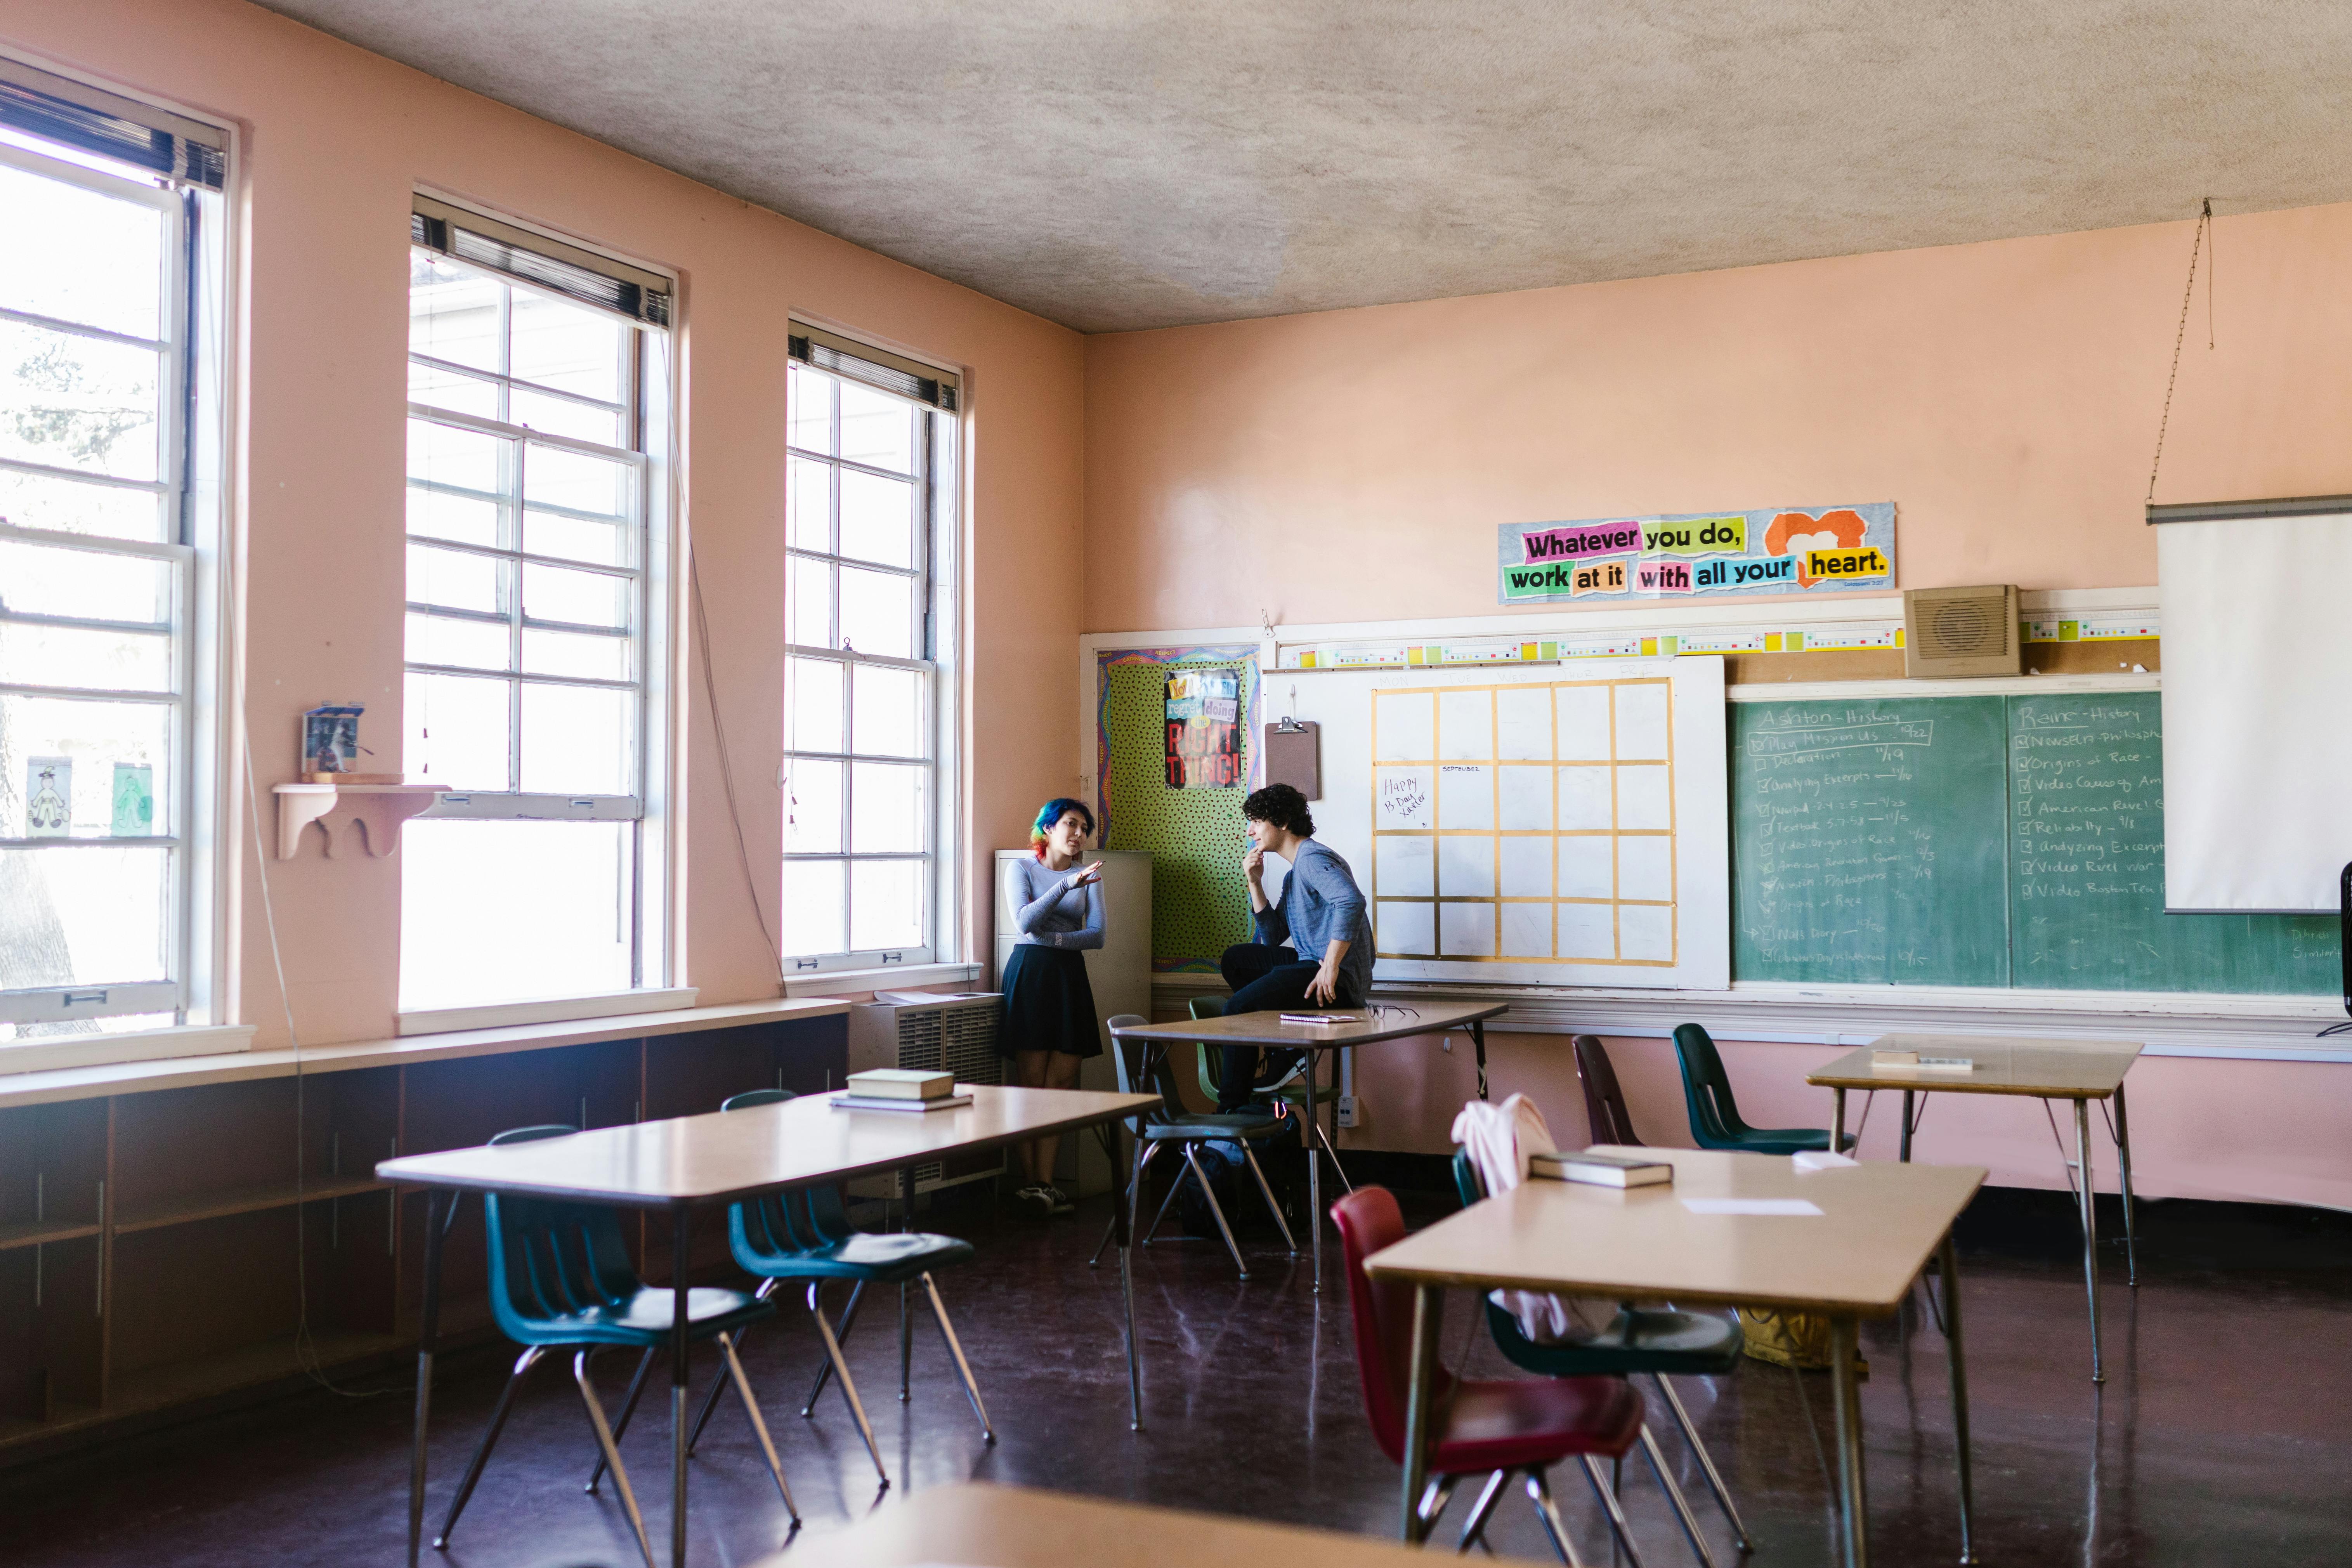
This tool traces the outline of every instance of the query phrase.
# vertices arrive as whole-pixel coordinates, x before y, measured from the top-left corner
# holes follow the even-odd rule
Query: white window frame
[[[959,878],[961,855],[961,685],[962,666],[960,579],[964,414],[900,399],[922,417],[916,476],[919,503],[916,567],[904,574],[916,579],[917,647],[928,657],[901,658],[842,648],[838,645],[839,569],[896,571],[875,563],[792,545],[787,527],[786,554],[835,563],[826,643],[798,640],[803,629],[788,624],[785,658],[835,662],[843,667],[844,745],[840,752],[797,748],[793,743],[793,693],[787,663],[785,731],[779,778],[786,783],[794,759],[838,763],[844,767],[840,852],[783,852],[782,897],[793,898],[790,871],[795,863],[837,861],[844,863],[844,941],[852,941],[852,868],[858,860],[912,860],[925,863],[922,943],[893,948],[850,948],[834,953],[782,953],[784,984],[844,971],[881,971],[963,961]],[[917,852],[858,852],[849,848],[854,794],[852,764],[859,761],[903,765],[917,759],[857,752],[855,746],[854,672],[859,664],[917,670],[926,677],[929,734],[924,763],[929,770],[925,845]],[[835,396],[831,454],[792,446],[787,417],[786,457],[826,464],[836,473],[827,491],[835,515],[828,535],[838,546],[839,472],[860,471],[899,480],[908,477],[840,458],[839,396]],[[852,385],[864,384],[815,365],[797,363],[795,369]],[[877,362],[904,364],[904,355],[877,351]]]
[[[170,850],[162,981],[26,988],[0,994],[0,1019],[14,1025],[89,1021],[170,1014],[175,1021],[163,1027],[0,1042],[0,1073],[37,1056],[40,1068],[101,1065],[185,1050],[244,1049],[252,1031],[232,1026],[236,1004],[226,936],[236,905],[226,865],[236,840],[234,707],[229,699],[228,444],[231,234],[225,192],[235,190],[241,160],[234,128],[142,97],[136,100],[221,132],[226,173],[221,191],[110,170],[0,142],[0,163],[163,211],[171,263],[161,340],[146,340],[2,309],[0,316],[79,337],[163,350],[158,480],[125,480],[3,458],[0,467],[114,489],[144,490],[167,501],[177,538],[150,542],[0,524],[0,538],[166,563],[172,567],[172,621],[137,628],[172,633],[170,689],[163,693],[0,684],[7,694],[164,705],[172,708],[169,833],[146,838],[0,838],[0,847],[68,855],[91,847],[151,845]],[[84,626],[74,619],[3,613],[8,620]],[[45,63],[35,68],[73,81],[86,79]],[[113,98],[133,97],[106,83],[87,84]]]
[[[406,405],[406,417],[516,441],[526,464],[532,445],[633,464],[639,473],[639,553],[636,567],[637,658],[634,682],[611,682],[404,662],[403,671],[504,679],[509,687],[509,779],[520,787],[521,729],[512,708],[524,684],[632,686],[638,692],[636,790],[622,795],[469,790],[446,794],[419,818],[635,822],[631,989],[622,992],[401,1010],[395,1023],[401,1036],[508,1025],[566,1021],[693,1006],[698,992],[673,982],[683,967],[684,912],[678,902],[679,824],[672,803],[680,797],[684,716],[674,696],[684,621],[679,598],[685,542],[677,493],[678,321],[663,326],[635,322],[636,351],[632,397],[637,450],[610,447],[418,403]],[[524,552],[520,526],[521,478],[511,486],[518,518],[513,549],[474,547],[404,532],[404,542],[513,561],[516,634],[524,624],[520,605],[522,563],[541,559]],[[506,215],[483,212],[420,187],[418,195],[460,214],[478,214],[500,228],[547,239],[551,254],[606,253]],[[513,290],[534,291],[529,281],[428,249],[437,261],[479,274]],[[405,353],[403,366],[419,362],[470,378],[507,384],[515,378]],[[616,575],[619,570],[547,557],[550,565]],[[676,277],[632,258],[612,260],[668,279],[675,300]],[[574,308],[592,309],[558,292],[539,291]],[[404,598],[404,613],[431,607]],[[404,495],[419,481],[404,479]]]

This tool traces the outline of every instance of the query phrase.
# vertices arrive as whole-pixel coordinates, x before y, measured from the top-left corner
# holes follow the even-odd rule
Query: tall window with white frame
[[[668,336],[640,310],[610,309],[528,279],[559,275],[503,231],[475,246],[464,218],[416,222],[411,268],[407,505],[406,771],[453,791],[404,834],[401,1008],[406,1014],[523,1002],[604,997],[667,984],[658,815],[662,693],[658,466]]]
[[[52,96],[31,86],[42,74],[0,60],[0,1058],[26,1040],[220,1021],[210,968],[216,944],[208,861],[217,825],[216,603],[203,596],[219,588],[219,275],[223,133],[62,79]]]
[[[785,796],[782,953],[787,973],[928,961],[946,955],[943,846],[952,832],[941,785],[947,696],[940,675],[953,632],[944,574],[942,477],[953,473],[954,384],[829,349],[797,336],[790,372]]]

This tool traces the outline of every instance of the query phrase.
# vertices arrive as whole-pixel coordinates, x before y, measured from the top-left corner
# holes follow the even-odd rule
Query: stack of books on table
[[[829,1097],[835,1108],[917,1114],[970,1105],[973,1100],[969,1092],[958,1093],[951,1074],[926,1070],[877,1068],[848,1074],[843,1089]]]

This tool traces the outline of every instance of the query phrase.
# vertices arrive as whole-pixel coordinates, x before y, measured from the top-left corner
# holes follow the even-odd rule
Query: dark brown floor
[[[2089,1383],[2081,1277],[2047,1202],[1990,1195],[1968,1226],[1964,1288],[1975,1433],[1979,1551],[1986,1563],[2315,1564],[2352,1562],[2352,1279],[2339,1237],[2320,1247],[2233,1210],[2150,1205],[2138,1290],[2125,1289],[2119,1258],[2107,1272],[2110,1379],[2103,1392]],[[1342,1296],[1315,1302],[1305,1275],[1257,1238],[1258,1272],[1243,1284],[1211,1245],[1181,1242],[1138,1254],[1138,1309],[1146,1343],[1146,1432],[1128,1431],[1115,1271],[1085,1267],[1105,1212],[1099,1203],[1045,1228],[999,1223],[974,1205],[937,1218],[981,1242],[980,1262],[941,1280],[1001,1435],[984,1448],[935,1336],[919,1337],[913,1404],[898,1405],[888,1318],[868,1318],[850,1351],[897,1485],[878,1500],[852,1425],[831,1392],[809,1422],[795,1413],[818,1352],[803,1316],[755,1334],[747,1352],[811,1536],[890,1506],[905,1491],[972,1477],[1385,1535],[1394,1528],[1397,1474],[1369,1440]],[[353,1400],[320,1393],[0,1475],[0,1560],[26,1568],[98,1565],[397,1564],[403,1550],[409,1401],[405,1389]],[[564,1370],[541,1366],[445,1561],[453,1567],[634,1563],[617,1504],[581,1494],[593,1442]],[[1831,1560],[1826,1381],[1750,1363],[1717,1386],[1681,1384],[1757,1536],[1759,1568]],[[1873,1375],[1864,1390],[1874,1551],[1880,1564],[1951,1564],[1958,1553],[1944,1341],[1917,1312],[1864,1329]],[[783,1515],[740,1412],[723,1410],[693,1468],[692,1557],[697,1565],[742,1564],[785,1543]],[[444,1366],[432,1454],[436,1521],[504,1374],[505,1357],[478,1352]],[[667,1539],[667,1430],[656,1415],[624,1445],[658,1543]],[[1691,1563],[1652,1480],[1627,1469],[1626,1496],[1652,1568]],[[1493,1376],[1505,1369],[1466,1316],[1467,1297],[1450,1302],[1445,1353]],[[1588,1556],[1609,1561],[1597,1509],[1571,1470],[1554,1480]],[[1524,1500],[1506,1502],[1491,1536],[1507,1555],[1549,1557]],[[1728,1538],[1692,1471],[1684,1479],[1728,1568]],[[607,1397],[616,1401],[626,1365],[606,1361]]]

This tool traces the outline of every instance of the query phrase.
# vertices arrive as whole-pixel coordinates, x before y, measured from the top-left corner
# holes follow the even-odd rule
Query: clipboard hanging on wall
[[[1263,726],[1264,778],[1266,784],[1287,784],[1295,787],[1309,801],[1320,800],[1319,723],[1286,718]]]

